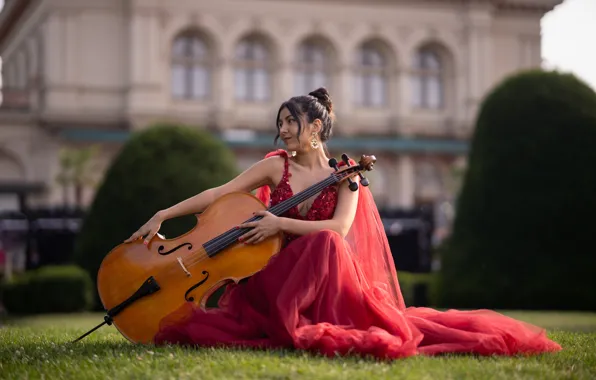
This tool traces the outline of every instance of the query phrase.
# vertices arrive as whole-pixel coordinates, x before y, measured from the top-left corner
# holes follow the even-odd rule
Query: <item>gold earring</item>
[[[316,137],[316,133],[313,133],[313,134],[310,141],[311,146],[313,149],[317,149],[319,147],[319,143]]]

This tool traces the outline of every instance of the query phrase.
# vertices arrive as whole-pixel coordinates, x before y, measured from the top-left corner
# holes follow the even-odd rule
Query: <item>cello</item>
[[[266,210],[278,217],[318,193],[326,187],[348,180],[350,190],[357,191],[358,185],[351,177],[360,176],[360,185],[368,186],[369,182],[361,172],[373,170],[376,157],[363,155],[357,165],[346,154],[342,154],[343,168],[339,167],[336,158],[329,159],[329,165],[336,170],[327,177],[275,206],[269,208],[259,199],[250,193],[238,192],[229,193],[218,198],[201,213],[201,225],[196,224],[191,230],[175,238],[165,239],[156,234],[146,247],[141,239],[118,245],[105,256],[98,271],[97,284],[99,296],[106,313],[103,322],[72,342],[78,341],[104,325],[113,325],[125,338],[134,343],[150,344],[158,331],[160,322],[164,317],[178,309],[186,302],[194,302],[204,308],[209,296],[222,286],[232,281],[237,283],[263,269],[271,257],[280,251],[284,237],[281,232],[257,244],[247,245],[238,242],[238,238],[251,228],[237,229],[238,224],[260,220],[262,216],[252,216],[257,211]]]

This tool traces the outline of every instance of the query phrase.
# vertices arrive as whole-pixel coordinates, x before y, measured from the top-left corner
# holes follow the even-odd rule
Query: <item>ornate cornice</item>
[[[334,2],[339,5],[356,4],[366,5],[383,4],[417,4],[424,3],[447,4],[449,3],[463,5],[485,5],[494,7],[497,11],[501,10],[506,11],[520,11],[541,13],[545,13],[550,11],[558,5],[563,3],[564,0],[324,0],[328,2]],[[12,30],[17,25],[28,8],[40,0],[7,0],[0,14],[0,47]],[[321,0],[309,0],[315,2],[321,2]]]
[[[498,9],[524,10],[533,11],[544,13],[551,11],[553,9],[558,5],[562,4],[564,0],[490,0]]]
[[[484,4],[493,7],[498,10],[518,10],[533,11],[541,13],[545,13],[553,9],[565,0],[385,0],[384,3],[419,3],[423,2],[430,3],[450,3],[464,5],[480,5]],[[383,0],[376,0],[379,2],[383,2]]]
[[[425,3],[446,4],[471,5],[480,5],[484,4],[492,7],[498,10],[518,10],[533,11],[541,13],[545,13],[551,10],[565,0],[323,0],[326,2],[333,2],[339,5],[356,4],[368,4],[366,5],[382,4],[386,5],[391,4],[418,4]],[[302,0],[304,1],[321,2],[321,0]]]

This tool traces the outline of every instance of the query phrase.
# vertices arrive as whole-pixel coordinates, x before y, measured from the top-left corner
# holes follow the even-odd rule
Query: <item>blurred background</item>
[[[492,89],[508,77],[524,70],[555,69],[572,72],[593,88],[596,84],[596,50],[590,48],[596,35],[596,2],[592,0],[494,0],[472,1],[423,0],[324,0],[314,1],[232,0],[205,1],[197,0],[5,0],[0,13],[0,55],[2,59],[2,102],[0,108],[0,267],[4,281],[40,267],[72,264],[81,230],[112,164],[135,135],[158,123],[206,131],[231,152],[237,172],[245,169],[274,149],[275,116],[282,100],[325,86],[331,92],[338,121],[328,148],[334,156],[374,154],[379,160],[369,178],[400,271],[406,276],[441,271],[440,246],[451,233],[459,194],[469,162],[470,143],[483,100]],[[154,165],[139,154],[130,169],[151,178]],[[167,182],[136,195],[140,202],[172,190]],[[427,285],[412,290],[411,303],[428,304]],[[110,244],[116,245],[141,225],[130,222]],[[149,209],[134,220],[141,223],[158,209]],[[112,210],[115,220],[127,210]]]

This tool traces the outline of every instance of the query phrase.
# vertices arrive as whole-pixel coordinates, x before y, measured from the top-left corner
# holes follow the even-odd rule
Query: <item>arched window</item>
[[[307,94],[312,91],[320,87],[331,88],[332,54],[329,44],[318,39],[310,38],[305,41],[300,45],[296,64],[295,83],[295,91],[297,95]]]
[[[358,106],[377,107],[387,105],[388,95],[388,88],[387,84],[388,78],[388,70],[389,66],[387,57],[384,51],[377,43],[371,42],[367,42],[362,45],[358,51],[356,64],[355,87],[355,101]]]
[[[235,52],[235,96],[236,100],[257,102],[269,100],[271,96],[271,75],[270,71],[271,65],[271,54],[265,42],[261,39],[254,36],[250,36],[241,40],[236,47]]]
[[[191,99],[203,99],[209,97],[211,90],[211,60],[209,47],[204,38],[195,33],[187,32],[178,36],[174,41],[172,50],[171,85],[172,96],[176,98]]]
[[[429,47],[425,47],[418,50],[414,58],[412,80],[412,105],[417,108],[436,109],[441,109],[444,105],[444,66],[440,55],[436,48]]]

